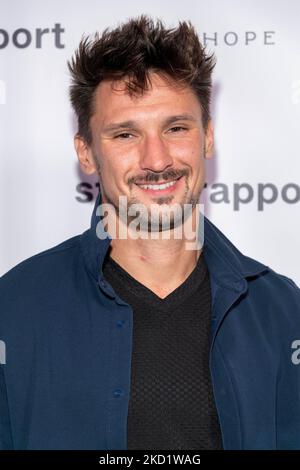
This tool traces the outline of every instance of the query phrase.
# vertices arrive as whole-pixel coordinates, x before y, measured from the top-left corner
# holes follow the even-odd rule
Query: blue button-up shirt
[[[96,234],[97,219],[96,209],[100,201],[100,194],[95,205],[90,229],[44,252],[25,260],[0,278],[0,339],[5,346],[6,360],[0,366],[0,449],[127,449],[127,414],[130,391],[133,315],[131,306],[119,298],[103,276],[102,266],[111,238],[100,240]],[[292,280],[261,263],[242,254],[211,221],[204,217],[204,238],[203,251],[209,272],[212,296],[212,312],[210,366],[213,388],[225,449],[300,449],[300,369],[295,348],[300,337],[300,290]]]

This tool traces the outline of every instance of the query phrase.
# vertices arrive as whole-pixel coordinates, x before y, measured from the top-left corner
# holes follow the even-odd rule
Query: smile
[[[170,181],[166,183],[156,184],[137,184],[138,187],[150,193],[160,193],[160,194],[172,191],[178,186],[179,182],[181,179],[181,177],[174,180]]]

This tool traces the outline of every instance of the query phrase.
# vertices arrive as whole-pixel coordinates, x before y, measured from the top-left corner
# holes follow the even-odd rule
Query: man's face
[[[118,211],[119,196],[126,196],[128,209],[134,202],[145,205],[149,214],[151,204],[179,204],[183,209],[183,204],[197,204],[204,182],[205,175],[204,159],[211,156],[213,144],[213,129],[210,121],[205,133],[202,123],[201,107],[197,98],[189,87],[178,89],[157,74],[151,73],[151,88],[142,96],[130,97],[126,91],[124,82],[118,82],[104,81],[98,87],[95,96],[95,111],[90,121],[93,143],[88,149],[81,139],[75,139],[76,148],[83,171],[90,174],[96,171],[99,173],[102,201],[112,203]],[[168,183],[166,187],[161,185]]]

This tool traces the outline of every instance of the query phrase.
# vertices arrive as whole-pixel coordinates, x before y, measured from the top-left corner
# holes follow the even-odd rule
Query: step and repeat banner
[[[209,0],[162,1],[154,0],[125,1],[79,0],[0,0],[0,276],[21,261],[87,229],[98,188],[96,177],[88,177],[80,172],[73,143],[77,125],[68,98],[69,76],[67,64],[82,36],[113,27],[130,18],[144,13],[163,20],[168,27],[176,26],[179,20],[191,20],[208,50],[215,52],[217,62],[213,76],[212,114],[215,132],[215,150],[213,158],[206,162],[206,184],[200,199],[205,205],[205,213],[243,253],[268,265],[278,272],[293,278],[300,285],[299,239],[300,213],[300,2],[296,0]]]

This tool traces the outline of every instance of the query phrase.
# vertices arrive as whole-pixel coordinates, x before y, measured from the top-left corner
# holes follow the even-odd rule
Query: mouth
[[[141,190],[150,195],[160,195],[169,194],[179,188],[181,184],[181,180],[183,180],[182,176],[180,177],[167,182],[152,184],[149,183],[145,184],[136,184]]]

